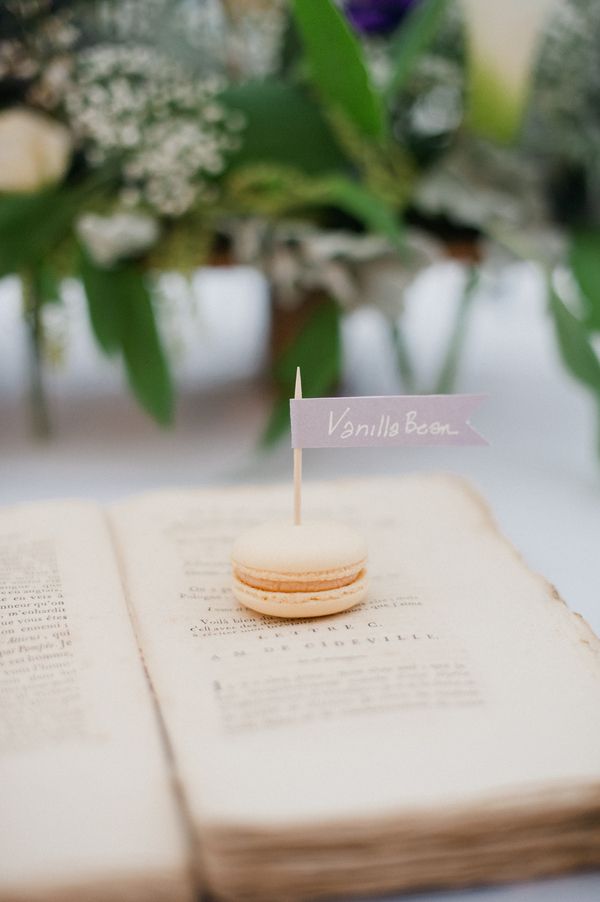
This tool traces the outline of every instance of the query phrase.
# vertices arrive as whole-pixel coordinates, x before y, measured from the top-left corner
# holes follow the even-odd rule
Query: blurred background
[[[598,597],[600,342],[600,5],[592,0],[105,0],[5,0],[0,7],[0,494],[2,502],[75,495],[106,500],[164,485],[289,478],[288,405],[296,364],[301,365],[305,395],[473,391],[490,395],[475,423],[493,444],[487,449],[364,449],[305,453],[306,479],[448,468],[469,476],[490,500],[502,527],[527,557],[600,632]]]

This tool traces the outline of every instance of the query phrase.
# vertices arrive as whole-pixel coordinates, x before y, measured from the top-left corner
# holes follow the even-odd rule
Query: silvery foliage
[[[263,77],[274,71],[278,65],[284,26],[285,0],[101,0],[96,6],[95,14],[100,30],[116,41],[132,40],[157,47],[192,70],[205,74],[220,74],[230,79]]]
[[[566,179],[569,195],[573,197],[573,176],[576,171],[585,183],[587,214],[600,221],[600,4],[595,0],[566,0],[555,4],[540,38],[537,63],[532,74],[527,114],[518,142],[504,148],[460,131],[465,112],[466,84],[460,20],[452,4],[435,42],[420,60],[412,78],[399,99],[393,126],[398,140],[425,154],[428,161],[414,199],[415,206],[427,215],[442,215],[455,222],[501,236],[510,232],[526,252],[552,263],[562,252],[555,186],[557,180]],[[379,47],[377,64],[380,81],[386,77]]]
[[[570,3],[556,3],[554,14],[550,19],[534,79],[530,110],[524,142],[526,151],[536,155],[540,162],[553,169],[571,167],[575,170],[579,169],[585,185],[589,207],[586,213],[600,222],[600,4],[595,0],[570,0]]]
[[[258,218],[233,220],[225,226],[232,239],[234,259],[239,263],[257,266],[265,273],[273,289],[274,300],[282,307],[292,309],[304,302],[307,292],[322,292],[348,310],[363,304],[374,305],[388,316],[395,317],[401,311],[403,292],[421,270],[441,256],[437,243],[415,228],[407,231],[405,244],[406,253],[402,261],[386,239],[378,235],[321,229],[307,222],[286,220],[274,224]]]

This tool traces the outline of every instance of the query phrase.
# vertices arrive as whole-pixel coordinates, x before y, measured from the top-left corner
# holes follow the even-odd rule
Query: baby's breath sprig
[[[83,148],[91,167],[101,166],[114,159],[120,160],[123,186],[120,200],[130,206],[146,206],[159,215],[170,217],[181,216],[198,203],[211,203],[215,198],[215,180],[224,170],[228,155],[238,147],[244,120],[242,115],[227,108],[218,98],[224,86],[218,76],[193,77],[175,61],[144,45],[102,44],[79,53],[65,101],[65,108],[73,131]]]

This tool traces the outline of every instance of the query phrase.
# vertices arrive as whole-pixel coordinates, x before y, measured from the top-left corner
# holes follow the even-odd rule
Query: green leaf
[[[572,236],[569,254],[570,265],[586,305],[587,310],[586,325],[593,330],[600,330],[600,232],[592,230],[582,230]]]
[[[122,338],[121,329],[121,312],[122,298],[119,290],[115,290],[115,271],[96,266],[82,248],[80,259],[80,273],[86,297],[92,331],[101,349],[108,355],[115,354],[121,347]]]
[[[279,390],[279,398],[276,403],[262,438],[262,445],[269,446],[281,437],[290,426],[289,411],[289,399],[293,397],[296,367],[300,366],[302,375],[303,394],[308,397],[325,395],[333,389],[340,375],[342,358],[340,326],[341,314],[340,309],[336,303],[329,299],[324,299],[310,314],[303,327],[292,342],[284,349],[275,364],[273,374]]]
[[[403,251],[403,230],[397,214],[393,207],[365,185],[340,175],[325,176],[309,179],[302,173],[290,167],[270,165],[252,165],[240,169],[231,174],[228,185],[230,194],[238,209],[273,217],[281,216],[291,211],[335,207],[350,215],[364,225],[366,229],[384,235],[398,251]]]
[[[348,24],[343,14],[332,0],[292,0],[292,11],[299,30],[313,79],[324,101],[340,112],[355,126],[358,131],[369,138],[382,139],[386,133],[386,128],[383,103],[371,82],[360,43]]]
[[[299,365],[302,370],[303,392],[308,396],[315,396],[321,394],[325,388],[331,387],[339,375],[341,359],[341,347],[339,326],[341,315],[339,306],[332,299],[324,298],[315,308],[296,337],[283,351],[276,362],[274,373],[277,383],[287,394],[287,398],[292,397],[295,381],[296,369]]]
[[[229,169],[245,164],[270,162],[292,166],[309,174],[315,174],[338,169],[347,165],[346,159],[329,126],[318,107],[299,87],[282,81],[266,80],[249,82],[229,88],[222,96],[223,101],[233,110],[243,112],[247,123],[242,133],[242,147],[230,158]]]
[[[329,178],[321,181],[323,199],[329,198],[332,205],[337,206],[364,224],[367,229],[379,233],[388,239],[397,250],[402,251],[403,247],[402,229],[398,217],[393,209],[379,197],[366,187],[343,176]],[[317,184],[314,190],[318,190]]]
[[[81,272],[87,299],[92,328],[100,346],[105,353],[113,354],[121,350],[130,386],[140,403],[161,425],[170,423],[173,417],[174,395],[171,377],[156,325],[151,298],[142,272],[132,264],[125,264],[109,269],[99,268],[82,252]]]
[[[428,0],[417,5],[403,22],[392,45],[393,67],[387,90],[389,95],[394,95],[404,87],[418,59],[433,39],[436,33],[447,6],[447,0]]]
[[[274,405],[262,435],[260,443],[262,447],[267,448],[271,447],[283,437],[285,433],[290,430],[290,422],[289,399],[285,397],[278,397]]]
[[[470,315],[480,281],[481,273],[477,266],[471,265],[464,284],[457,308],[454,322],[444,358],[431,394],[447,394],[454,391],[462,353],[467,335]]]
[[[590,387],[600,400],[600,363],[592,345],[584,324],[573,314],[554,290],[550,287],[550,310],[553,316],[558,343],[564,362],[573,375],[580,381]]]
[[[62,240],[69,234],[72,222],[80,206],[80,195],[74,191],[51,189],[33,194],[8,194],[0,195],[0,276],[16,273],[28,267],[35,266]]]
[[[156,325],[151,298],[141,275],[130,269],[124,288],[129,292],[127,312],[124,318],[122,341],[124,359],[130,384],[140,403],[159,423],[166,425],[172,422],[174,410],[174,395],[171,377]]]
[[[62,302],[61,285],[61,280],[54,268],[50,263],[40,263],[38,270],[38,290],[41,303],[57,305]]]

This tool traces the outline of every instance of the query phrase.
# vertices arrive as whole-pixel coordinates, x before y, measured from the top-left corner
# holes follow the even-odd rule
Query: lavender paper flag
[[[469,416],[486,396],[452,394],[448,395],[386,396],[343,398],[317,398],[295,399],[290,401],[293,448],[383,447],[396,445],[413,446],[436,445],[488,445],[487,441],[469,424]]]

